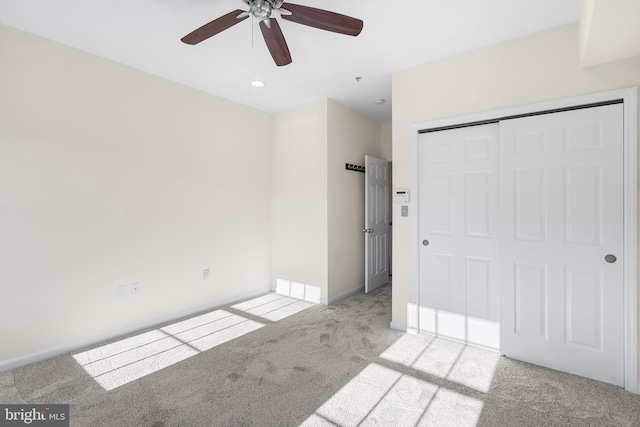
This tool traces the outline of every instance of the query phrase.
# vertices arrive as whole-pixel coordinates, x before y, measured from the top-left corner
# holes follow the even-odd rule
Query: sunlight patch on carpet
[[[256,298],[242,303],[231,306],[233,308],[255,316],[260,317],[269,321],[275,322],[291,316],[315,305],[313,303],[275,294],[270,294],[265,296]]]
[[[380,358],[393,362],[399,363],[407,367],[454,382],[484,393],[488,392],[492,382],[499,359],[499,354],[492,351],[486,350],[456,342],[427,335],[413,335],[405,334],[381,354]]]
[[[478,422],[484,406],[482,401],[444,388],[440,388],[428,408],[420,422],[415,426],[445,426],[468,427],[475,427]]]
[[[385,426],[405,426],[409,427],[449,425],[459,427],[472,427],[476,425],[484,405],[482,401],[402,373],[372,362],[361,372],[323,404],[319,409],[302,423],[300,427],[327,426],[356,427]]]
[[[91,377],[107,391],[111,390],[160,370],[263,327],[263,324],[223,310],[217,310],[144,333],[74,355],[73,357]]]

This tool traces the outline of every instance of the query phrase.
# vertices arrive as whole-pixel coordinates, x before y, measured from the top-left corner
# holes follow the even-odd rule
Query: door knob
[[[612,254],[609,254],[605,256],[605,261],[609,263],[615,263],[617,261],[617,257],[616,256]]]
[[[425,240],[422,241],[422,243],[424,246],[428,246],[429,245],[429,241],[425,239]]]

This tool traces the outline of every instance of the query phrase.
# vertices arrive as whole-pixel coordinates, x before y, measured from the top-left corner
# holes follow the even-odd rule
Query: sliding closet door
[[[513,358],[619,385],[624,385],[623,342],[623,142],[622,104],[502,121],[500,125],[500,155],[501,301],[502,353]]]
[[[499,272],[496,260],[498,249],[498,124],[491,124],[422,134],[419,141],[420,167],[420,331],[495,349],[499,349]]]

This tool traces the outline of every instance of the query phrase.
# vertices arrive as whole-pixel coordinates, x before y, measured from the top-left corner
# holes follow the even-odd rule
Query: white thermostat
[[[409,202],[409,191],[407,190],[403,190],[399,189],[394,191],[394,203],[397,204],[408,204]]]

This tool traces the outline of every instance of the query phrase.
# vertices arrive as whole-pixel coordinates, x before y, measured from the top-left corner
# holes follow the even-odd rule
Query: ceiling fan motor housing
[[[272,10],[272,6],[268,1],[260,0],[254,0],[250,10],[252,14],[256,19],[260,20],[264,20],[269,18],[271,14]]]
[[[249,6],[249,10],[247,12],[259,21],[265,21],[271,18],[272,12],[276,11],[282,14],[287,14],[288,10],[280,9],[284,2],[283,0],[243,0],[243,2]]]

